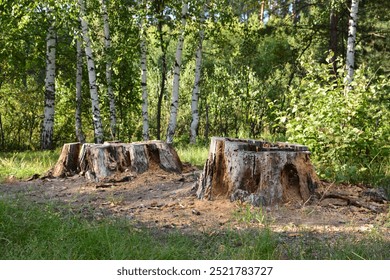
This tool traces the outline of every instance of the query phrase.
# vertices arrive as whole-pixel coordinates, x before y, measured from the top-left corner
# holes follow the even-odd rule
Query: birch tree
[[[181,69],[182,55],[184,40],[186,22],[186,18],[188,10],[188,3],[184,1],[183,2],[181,16],[181,28],[176,50],[174,71],[173,84],[172,94],[171,107],[170,118],[167,131],[167,143],[169,144],[173,143],[173,140],[176,128],[177,120],[177,116],[179,101],[180,72]]]
[[[199,113],[198,106],[200,91],[201,70],[202,68],[202,60],[203,42],[205,34],[204,27],[205,15],[207,11],[207,6],[209,1],[206,1],[200,18],[200,25],[198,42],[198,46],[196,52],[195,73],[195,77],[192,95],[191,109],[192,115],[192,120],[190,128],[190,141],[191,145],[196,143],[197,133],[199,125]]]
[[[141,14],[139,19],[140,35],[140,47],[141,57],[140,61],[141,67],[141,76],[142,98],[142,108],[143,130],[142,135],[144,141],[149,140],[149,130],[148,107],[148,101],[147,78],[147,57],[146,36],[144,26],[143,15]],[[144,8],[147,9],[147,7]]]
[[[109,100],[110,122],[111,138],[114,139],[116,138],[116,129],[117,125],[116,116],[116,112],[115,99],[113,91],[112,82],[112,62],[110,54],[111,44],[110,28],[109,21],[109,17],[107,8],[107,4],[108,0],[101,0],[102,11],[103,15],[104,29],[104,41],[106,57],[106,75],[107,89],[107,93]]]
[[[161,69],[160,82],[158,96],[157,104],[156,125],[156,137],[159,141],[161,138],[161,126],[162,104],[163,98],[166,91],[167,69],[167,55],[169,42],[166,38],[164,30],[164,25],[168,22],[164,14],[165,5],[165,1],[153,1],[151,4],[155,11],[157,19],[157,33],[161,54],[160,61],[161,59]]]
[[[82,98],[82,77],[83,63],[83,59],[82,42],[78,37],[76,44],[77,51],[76,76],[76,100],[75,121],[75,129],[77,140],[82,143],[85,143],[85,137],[82,128],[81,112]]]
[[[48,10],[49,25],[46,38],[46,67],[45,90],[45,96],[44,117],[42,130],[41,137],[41,148],[45,150],[53,148],[53,129],[54,125],[55,105],[55,88],[56,66],[56,34],[55,23],[51,16],[51,12]]]
[[[347,72],[346,79],[346,92],[348,92],[351,88],[351,83],[353,79],[354,72],[355,52],[356,32],[358,12],[358,8],[359,0],[351,0],[351,4],[349,24],[348,35],[347,49],[346,60],[346,68]]]
[[[83,38],[85,46],[85,53],[87,61],[88,74],[92,108],[92,114],[94,127],[95,141],[97,143],[103,143],[103,128],[101,119],[99,99],[98,90],[96,80],[96,71],[94,59],[91,45],[91,41],[89,35],[89,29],[88,24],[85,18],[85,5],[84,0],[78,0],[80,11],[80,16]]]

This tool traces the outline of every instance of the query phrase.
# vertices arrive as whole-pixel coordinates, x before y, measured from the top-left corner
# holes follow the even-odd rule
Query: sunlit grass
[[[208,156],[208,152],[209,148],[208,146],[200,145],[188,145],[184,146],[180,146],[176,148],[178,154],[182,162],[187,162],[198,167],[199,168],[203,168]]]
[[[35,174],[42,174],[49,170],[55,164],[58,159],[59,155],[59,151],[26,151],[22,152],[0,152],[0,182],[6,180],[7,178],[14,177],[18,179],[25,179]]]

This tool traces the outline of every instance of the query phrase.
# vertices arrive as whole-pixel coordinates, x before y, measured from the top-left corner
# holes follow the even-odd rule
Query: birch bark
[[[177,116],[179,100],[180,73],[181,67],[183,46],[184,44],[184,37],[186,22],[186,18],[188,10],[188,3],[183,2],[181,18],[182,25],[178,41],[176,53],[175,58],[175,62],[173,83],[170,118],[167,131],[167,143],[172,144],[176,128],[177,120]]]
[[[98,143],[103,143],[103,128],[101,119],[99,99],[98,90],[96,80],[96,70],[92,51],[91,42],[89,35],[89,29],[88,24],[85,18],[85,5],[84,0],[78,0],[79,5],[80,9],[80,17],[84,42],[85,46],[85,53],[87,61],[88,72],[90,92],[91,97],[92,111],[93,122],[94,126],[95,142]]]
[[[347,44],[346,67],[347,71],[346,80],[346,91],[347,93],[350,89],[351,91],[351,84],[353,79],[354,73],[355,52],[356,32],[358,12],[358,8],[359,0],[352,0],[351,3],[350,17],[349,21],[348,40]]]
[[[141,67],[141,76],[142,98],[142,108],[143,130],[143,140],[145,141],[149,140],[149,130],[148,107],[148,101],[147,78],[147,54],[146,39],[143,20],[143,16],[141,14],[139,23],[140,31],[140,45],[141,57],[140,61]]]
[[[199,36],[198,47],[196,53],[195,77],[192,95],[192,101],[191,106],[192,116],[192,120],[190,128],[190,144],[196,144],[197,133],[199,125],[199,112],[198,107],[200,91],[201,70],[202,68],[202,54],[203,48],[204,32],[205,34],[204,27],[205,15],[207,11],[208,0],[204,6],[200,21],[201,25],[200,24]]]
[[[109,99],[110,121],[111,138],[114,140],[116,139],[116,132],[117,128],[116,113],[115,99],[113,91],[112,82],[112,62],[110,54],[111,44],[110,28],[109,21],[109,17],[107,8],[107,4],[108,0],[101,0],[103,16],[104,28],[104,36],[106,59],[106,74],[107,90],[107,94]]]
[[[53,130],[54,126],[55,104],[55,87],[56,65],[56,32],[53,19],[51,21],[48,30],[46,40],[46,67],[45,90],[45,97],[44,116],[42,132],[41,137],[41,148],[45,150],[48,149],[53,149]]]

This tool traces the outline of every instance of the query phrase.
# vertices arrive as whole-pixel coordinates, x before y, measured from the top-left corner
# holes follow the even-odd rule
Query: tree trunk
[[[144,141],[146,142],[124,143],[119,143],[87,144],[82,145],[78,143],[65,144],[60,157],[51,174],[56,177],[69,175],[73,175],[77,173],[84,174],[88,179],[96,181],[108,180],[120,177],[122,179],[132,173],[140,174],[149,171],[154,171],[161,169],[168,172],[177,173],[181,173],[182,169],[182,164],[175,150],[167,143],[160,141]]]
[[[56,65],[56,32],[53,19],[50,22],[46,39],[46,68],[45,91],[45,101],[44,114],[43,127],[41,137],[41,148],[45,150],[49,149],[53,149],[53,130],[54,126],[55,104],[55,87]]]
[[[72,176],[79,172],[78,160],[81,147],[81,143],[67,143],[69,144],[64,144],[62,151],[58,160],[55,166],[52,171],[52,176],[57,177]]]
[[[169,144],[173,143],[173,138],[175,133],[177,121],[177,116],[179,101],[180,72],[181,69],[182,55],[184,41],[184,37],[188,7],[188,2],[183,2],[181,19],[182,21],[182,26],[178,41],[175,59],[175,61],[172,95],[171,107],[170,118],[167,130],[167,143]]]
[[[89,29],[87,21],[84,19],[85,15],[85,5],[84,0],[78,0],[79,5],[80,9],[80,17],[82,29],[83,37],[85,45],[85,52],[87,60],[89,83],[91,99],[92,109],[93,122],[94,126],[95,140],[96,143],[103,143],[103,129],[101,117],[98,90],[96,80],[96,70],[92,50],[91,43],[89,35]]]
[[[239,200],[248,202],[256,206],[276,206],[282,203],[296,203],[303,204],[310,199],[318,183],[318,179],[309,158],[309,152],[306,146],[284,143],[271,143],[263,141],[234,139],[213,137],[211,141],[209,153],[202,176],[200,177],[197,193],[198,198],[211,200],[228,198],[232,201]]]
[[[259,15],[258,18],[260,23],[264,24],[264,15],[265,1],[263,0],[260,3]]]
[[[350,17],[349,21],[348,40],[347,45],[346,66],[347,70],[346,83],[346,91],[348,92],[351,88],[351,84],[353,79],[354,71],[355,53],[356,31],[357,24],[358,8],[359,0],[352,0],[351,3]]]
[[[82,43],[80,39],[77,39],[76,45],[77,49],[76,78],[76,100],[75,121],[75,130],[76,136],[79,142],[81,143],[85,143],[85,136],[82,129],[81,106],[82,108],[82,80],[83,60]]]
[[[209,106],[206,102],[205,115],[205,128],[204,135],[205,139],[209,139],[209,130],[210,126],[209,117]]]
[[[161,74],[160,89],[158,94],[157,111],[156,122],[157,120],[157,133],[156,137],[159,141],[161,138],[161,112],[162,102],[165,91],[165,87],[167,71],[166,55],[166,51],[167,47],[165,46],[163,32],[163,24],[162,19],[160,19],[158,24],[158,28],[160,44],[161,52],[162,52],[161,59]]]
[[[140,26],[140,44],[141,58],[140,62],[141,66],[141,76],[142,98],[142,107],[143,129],[143,133],[142,133],[144,142],[149,140],[149,130],[148,107],[148,101],[147,78],[147,53],[146,40],[146,36],[143,24],[143,16],[141,15],[139,26]]]
[[[292,11],[293,23],[296,24],[299,22],[300,18],[300,14],[301,10],[300,3],[302,1],[298,0],[294,0],[292,4]]]
[[[204,35],[204,27],[205,15],[207,12],[207,6],[209,1],[206,1],[200,20],[200,25],[199,36],[198,47],[196,53],[195,77],[192,95],[192,101],[191,106],[192,116],[192,120],[190,128],[190,143],[195,145],[196,141],[199,122],[199,111],[198,107],[200,90],[200,86],[202,63],[202,54]]]
[[[4,139],[5,140],[3,127],[2,120],[2,116],[0,112],[0,147],[3,151],[5,148],[5,143]]]
[[[331,50],[333,54],[332,55],[331,62],[333,66],[333,71],[334,75],[337,75],[337,60],[336,60],[338,52],[338,31],[337,27],[338,23],[338,16],[334,8],[331,10],[330,19],[330,41],[329,46],[330,44],[330,50]]]
[[[109,22],[109,18],[107,8],[107,0],[101,0],[103,14],[104,30],[104,35],[106,63],[106,71],[107,93],[109,101],[110,119],[110,124],[111,136],[112,140],[115,140],[117,135],[117,127],[116,112],[115,99],[112,86],[112,65],[111,52],[110,54],[111,48],[111,40]]]

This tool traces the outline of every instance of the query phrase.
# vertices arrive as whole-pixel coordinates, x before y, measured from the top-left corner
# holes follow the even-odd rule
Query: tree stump
[[[58,160],[55,166],[52,171],[52,176],[57,177],[61,177],[74,175],[74,174],[78,173],[78,161],[81,145],[81,143],[67,143],[69,144],[64,144],[62,151]]]
[[[143,142],[126,143],[110,142],[106,142],[103,144],[93,144],[87,143],[82,145],[78,143],[65,144],[59,159],[52,172],[53,177],[61,177],[80,173],[86,175],[89,179],[97,181],[110,177],[117,173],[128,171],[140,174],[145,172],[154,167],[163,169],[168,172],[181,173],[182,169],[182,164],[175,150],[167,143],[160,141],[147,141]]]
[[[264,141],[212,137],[208,157],[198,184],[197,195],[199,199],[207,199],[211,200],[228,198],[232,201],[239,200],[248,202],[256,206],[276,206],[282,203],[305,203],[313,195],[319,181],[310,160],[308,148],[301,145],[285,143],[271,143]]]

